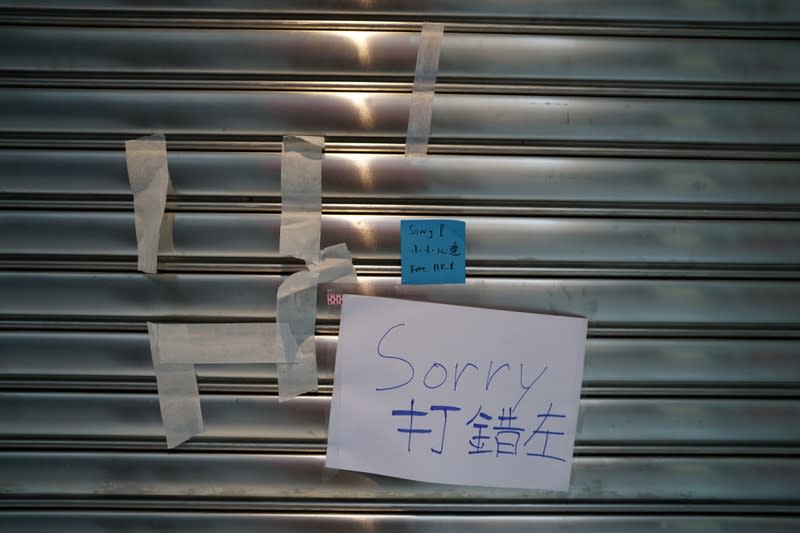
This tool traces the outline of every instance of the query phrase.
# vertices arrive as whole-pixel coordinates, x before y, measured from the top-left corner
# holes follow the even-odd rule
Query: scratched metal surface
[[[791,0],[548,1],[497,0],[374,2],[211,0],[181,1],[0,1],[0,531],[381,531],[797,531],[800,527],[800,203],[800,4]],[[277,255],[280,202],[279,138],[287,132],[327,135],[323,175],[323,245],[347,241],[361,279],[353,292],[498,308],[587,316],[590,326],[572,485],[568,494],[425,484],[323,468],[338,325],[337,311],[319,303],[317,336],[320,394],[279,404],[274,369],[267,365],[200,365],[198,373],[207,432],[176,451],[165,452],[145,320],[274,320],[276,286],[300,264]],[[167,133],[172,184],[166,209],[172,244],[161,249],[159,276],[136,273],[135,237],[122,140],[160,129]],[[432,216],[467,220],[469,250],[466,287],[399,286],[398,226],[400,218]],[[420,22],[426,19],[446,22],[429,158],[409,161],[401,155]]]
[[[800,200],[800,186],[795,178],[799,164],[792,160],[735,160],[739,152],[722,154],[729,159],[686,159],[556,156],[445,155],[412,161],[398,155],[367,153],[331,153],[327,154],[323,164],[323,206],[326,213],[416,213],[445,212],[485,214],[638,216],[677,218],[748,218],[765,219],[764,210],[769,210],[769,218],[796,218],[796,206]],[[124,156],[119,150],[7,150],[0,150],[0,163],[5,171],[0,176],[0,204],[6,207],[132,210]],[[280,154],[264,152],[195,152],[172,150],[168,153],[172,189],[168,197],[168,211],[280,212]],[[491,185],[486,183],[486,175],[491,175]]]
[[[722,403],[715,399],[655,398],[598,399],[586,398],[581,403],[581,423],[576,442],[578,453],[599,446],[661,447],[700,444],[720,446],[750,445],[755,447],[790,446],[800,438],[800,425],[791,423],[800,416],[800,405],[794,400],[732,399]],[[15,393],[0,393],[4,408],[16,413],[16,417],[0,429],[0,438],[12,441],[16,436],[24,435],[31,439],[73,441],[75,446],[87,445],[93,439],[116,441],[132,441],[131,447],[162,443],[162,431],[157,395],[152,393],[118,394],[99,404],[94,393]],[[247,444],[255,448],[285,443],[325,444],[330,397],[306,397],[291,403],[281,403],[271,396],[203,394],[202,403],[206,432],[195,442],[213,448]]]
[[[59,530],[64,532],[101,533],[124,529],[137,532],[163,528],[172,531],[214,532],[227,530],[248,533],[268,531],[294,531],[301,522],[310,530],[335,532],[364,532],[375,531],[398,533],[409,531],[434,532],[482,531],[499,528],[512,533],[535,530],[547,533],[575,533],[589,530],[630,533],[655,530],[670,533],[694,530],[700,531],[713,527],[717,531],[759,531],[794,532],[797,523],[791,518],[717,517],[712,516],[680,517],[666,515],[619,517],[597,515],[583,516],[511,515],[466,515],[450,514],[397,516],[389,514],[373,514],[366,518],[360,515],[344,513],[330,513],[314,515],[291,513],[269,515],[243,511],[235,514],[204,512],[179,513],[171,512],[60,512],[41,512],[35,516],[22,512],[10,512],[5,515],[8,530],[28,528],[39,531]]]

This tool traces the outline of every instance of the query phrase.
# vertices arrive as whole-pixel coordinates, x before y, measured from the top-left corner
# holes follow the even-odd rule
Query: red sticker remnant
[[[341,306],[343,302],[343,295],[340,290],[332,289],[327,290],[327,304],[330,306]]]

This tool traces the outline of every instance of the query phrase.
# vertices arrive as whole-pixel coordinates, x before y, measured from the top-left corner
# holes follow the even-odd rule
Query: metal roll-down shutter
[[[789,0],[588,1],[580,0],[348,1],[0,1],[0,525],[0,531],[108,532],[156,530],[182,532],[259,531],[797,531],[800,527],[800,104],[800,3]],[[207,432],[173,451],[166,451],[145,325],[146,319],[237,320],[274,318],[277,285],[302,264],[279,257],[280,139],[286,133],[324,135],[322,244],[348,243],[365,293],[514,310],[577,314],[591,320],[574,467],[569,494],[426,484],[323,468],[338,319],[322,304],[317,315],[320,394],[279,404],[274,368],[266,365],[197,367]],[[160,255],[158,276],[137,273],[133,209],[122,141],[155,131],[167,134],[172,185],[166,211],[174,220],[174,252]],[[466,287],[399,287],[399,219],[417,216],[455,217],[468,223],[468,279]],[[436,90],[429,157],[406,159],[402,154],[420,25],[424,20],[446,23]]]

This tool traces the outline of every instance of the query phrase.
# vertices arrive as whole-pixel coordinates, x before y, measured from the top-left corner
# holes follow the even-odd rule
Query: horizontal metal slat
[[[25,3],[14,0],[2,0],[0,7],[19,8],[38,8],[135,12],[195,12],[217,14],[229,13],[249,14],[324,15],[329,16],[360,15],[375,18],[383,16],[473,18],[507,18],[528,21],[559,19],[613,21],[627,22],[650,21],[661,23],[677,22],[734,23],[781,23],[800,22],[800,8],[791,0],[759,0],[748,2],[733,0],[720,0],[715,2],[667,0],[655,4],[645,1],[614,0],[601,2],[589,0],[541,0],[533,4],[522,0],[494,0],[490,3],[478,0],[467,0],[456,3],[445,0],[405,0],[401,6],[389,0],[373,0],[366,9],[362,0],[287,0],[271,1],[268,6],[257,0],[230,0],[223,6],[216,0],[199,0],[192,3],[190,10],[183,1],[159,2],[158,6],[127,0],[82,0],[78,2],[65,2],[61,0],[33,0]]]
[[[665,514],[655,514],[651,516],[564,515],[558,516],[534,515],[411,515],[332,513],[253,513],[169,512],[37,511],[3,511],[0,518],[11,531],[57,531],[61,533],[116,533],[123,530],[134,531],[160,530],[175,533],[218,533],[234,531],[242,533],[326,531],[332,533],[367,531],[374,533],[395,533],[408,530],[427,532],[457,533],[467,531],[478,533],[502,530],[509,533],[529,532],[533,529],[541,533],[577,533],[592,530],[625,533],[640,533],[657,530],[662,533],[682,533],[686,531],[714,531],[718,533],[759,533],[765,531],[794,533],[800,525],[800,519],[787,517],[713,516],[677,516]]]
[[[363,209],[376,202],[418,203],[422,201],[503,203],[545,205],[555,202],[583,206],[597,203],[662,205],[771,206],[785,205],[800,206],[800,162],[594,158],[571,157],[443,156],[410,159],[395,155],[327,153],[323,162],[322,192],[325,200],[361,200]],[[52,199],[103,196],[130,196],[123,144],[114,151],[0,150],[0,195],[49,195]],[[171,180],[175,198],[212,197],[218,200],[244,199],[280,201],[280,153],[183,152],[170,149],[168,155]]]
[[[747,325],[770,328],[797,327],[800,316],[800,284],[793,282],[749,281],[604,280],[590,279],[469,279],[466,285],[401,286],[398,278],[361,276],[357,285],[348,289],[356,293],[464,305],[556,314],[575,314],[588,317],[594,326],[630,325],[635,326],[687,325],[693,327],[712,325],[732,327]],[[0,272],[0,290],[5,296],[0,302],[0,319],[44,319],[61,318],[88,319],[255,320],[274,318],[275,297],[282,277],[261,275],[195,274],[165,274],[154,276],[135,274],[37,273]],[[318,298],[318,319],[336,319],[339,311],[327,308],[324,296]]]
[[[257,138],[274,138],[290,132],[324,135],[329,138],[349,137],[396,138],[405,137],[410,95],[382,93],[161,91],[18,89],[0,89],[0,133],[4,135],[46,136],[53,134],[123,136],[163,131],[169,135],[213,135],[220,139],[242,136]],[[781,149],[800,145],[800,136],[795,119],[797,104],[775,101],[701,100],[475,95],[437,95],[433,101],[432,143],[451,138],[460,141],[586,143],[608,143],[622,145],[674,144],[681,146],[697,144],[720,145],[775,145]]]
[[[4,380],[11,376],[22,379],[57,380],[64,382],[71,380],[107,380],[118,385],[121,380],[147,380],[149,389],[154,390],[155,382],[147,333],[91,333],[49,332],[21,333],[0,331],[0,375]],[[196,369],[200,381],[213,380],[233,380],[240,383],[269,380],[276,383],[277,377],[274,365],[200,365]],[[320,380],[328,384],[332,382],[336,345],[336,337],[318,337],[316,347]],[[800,367],[797,378],[800,383]],[[778,352],[772,352],[779,358]]]
[[[353,290],[358,293],[475,306],[550,313],[578,314],[587,317],[594,326],[627,324],[640,326],[649,325],[688,324],[696,327],[702,324],[718,324],[730,326],[746,323],[769,327],[794,326],[794,317],[800,316],[800,300],[796,299],[794,293],[800,287],[797,283],[699,281],[695,284],[669,280],[648,282],[629,280],[510,280],[472,279],[464,286],[419,286],[399,285],[396,278],[362,278]],[[318,318],[336,318],[336,314],[318,309]],[[760,304],[767,297],[770,303]]]
[[[6,27],[0,36],[0,66],[11,74],[59,74],[78,78],[91,72],[107,77],[157,75],[159,83],[182,76],[195,76],[200,84],[203,76],[251,76],[263,80],[278,77],[287,79],[322,78],[329,82],[342,77],[399,78],[408,83],[413,75],[419,38],[417,33],[345,31],[295,31],[139,30],[125,29]],[[573,84],[577,83],[700,84],[753,85],[800,84],[800,42],[784,40],[683,39],[472,34],[448,34],[443,39],[438,74],[439,84],[470,82],[484,83],[500,80]]]
[[[347,289],[363,294],[522,311],[584,315],[596,326],[679,326],[706,327],[710,325],[796,328],[800,317],[800,284],[792,282],[746,281],[605,280],[589,279],[542,280],[470,279],[465,286],[451,285],[422,286],[400,285],[397,278],[361,276],[357,285]],[[274,317],[277,289],[284,278],[276,276],[215,274],[165,274],[154,276],[133,274],[23,273],[0,272],[0,290],[5,296],[0,302],[0,319],[133,319],[262,320]],[[328,309],[324,297],[318,297],[317,318],[330,320],[338,317],[338,310]]]
[[[735,387],[743,389],[750,387],[800,387],[800,358],[796,342],[788,340],[709,339],[650,339],[588,338],[584,367],[584,386],[626,386]],[[155,387],[148,337],[142,333],[29,332],[0,331],[0,380],[20,380],[30,384],[40,379],[49,387],[55,380],[62,388],[70,383],[92,381],[108,388],[119,387],[122,381],[139,383],[141,388],[152,391]],[[229,382],[241,387],[248,383],[275,383],[277,379],[274,365],[201,365],[196,368],[200,383]],[[319,335],[316,347],[320,382],[324,384],[332,383],[337,337]]]
[[[759,265],[765,269],[800,265],[800,222],[642,220],[481,217],[459,216],[466,222],[468,264],[514,261],[516,267],[527,263],[616,264],[679,264],[695,266],[714,264],[730,266]],[[41,255],[47,262],[61,255],[99,256],[132,260],[137,255],[133,213],[38,211],[0,212],[0,255]],[[278,259],[280,214],[173,213],[166,216],[161,227],[171,238],[161,240],[161,259],[189,257],[234,258],[261,261],[267,258]],[[362,261],[388,261],[400,263],[400,220],[414,220],[410,216],[324,215],[322,219],[322,246],[346,242],[357,264]]]
[[[45,497],[106,499],[131,497],[156,502],[188,495],[193,499],[212,498],[231,500],[280,499],[284,502],[302,499],[357,502],[379,501],[408,502],[442,502],[468,501],[475,504],[502,501],[506,504],[540,501],[572,501],[593,502],[634,501],[685,502],[797,503],[800,492],[800,460],[783,458],[717,457],[687,458],[648,457],[579,457],[574,460],[570,490],[566,495],[543,491],[440,485],[324,468],[324,456],[302,455],[171,453],[61,453],[1,452],[0,457],[0,494],[6,497],[41,498]]]
[[[611,446],[621,448],[640,445],[663,447],[664,454],[674,445],[791,446],[800,444],[800,426],[794,422],[800,417],[800,400],[703,399],[581,399],[576,445]],[[157,394],[81,393],[0,393],[0,440],[28,439],[87,440],[164,440]],[[288,402],[279,402],[276,396],[201,395],[205,432],[194,440],[209,444],[234,442],[251,444],[285,442],[301,445],[305,443],[323,443],[327,438],[330,397],[304,397]],[[520,420],[526,419],[525,408],[518,411]],[[526,428],[529,420],[520,424]]]
[[[6,509],[83,507],[79,520],[18,512],[5,527],[71,530],[299,528],[573,530],[789,530],[798,526],[797,389],[800,377],[793,342],[723,338],[727,335],[797,335],[797,282],[744,281],[743,265],[794,275],[797,239],[791,233],[798,216],[796,109],[797,42],[718,39],[722,35],[795,37],[800,11],[792,0],[631,2],[572,0],[403,3],[311,0],[265,3],[248,0],[147,3],[113,0],[0,2],[0,20],[23,24],[0,37],[9,53],[3,85],[21,87],[16,94],[0,91],[0,145],[106,147],[117,151],[97,156],[110,172],[86,167],[85,152],[34,151],[0,164],[0,206],[74,211],[40,213],[17,211],[0,218],[8,227],[0,251],[29,260],[24,268],[104,269],[99,258],[132,261],[130,201],[121,140],[164,128],[175,148],[256,149],[294,131],[326,134],[338,150],[397,150],[405,134],[408,94],[376,92],[404,90],[412,72],[419,20],[440,20],[449,23],[440,75],[453,93],[495,83],[496,94],[584,94],[570,98],[436,95],[432,152],[534,153],[787,159],[783,162],[580,158],[458,158],[406,163],[400,158],[355,155],[325,162],[326,240],[352,237],[359,261],[396,262],[394,227],[398,213],[421,214],[425,203],[481,215],[544,214],[533,209],[562,208],[536,220],[479,217],[474,262],[642,263],[654,279],[574,280],[566,270],[553,280],[474,278],[463,288],[399,288],[397,279],[362,277],[360,292],[499,307],[590,315],[594,327],[629,325],[650,336],[661,326],[695,328],[694,335],[720,335],[712,339],[591,339],[586,369],[589,386],[638,386],[643,396],[659,385],[742,396],[699,400],[635,398],[584,399],[583,445],[607,446],[604,457],[579,456],[569,496],[543,495],[551,514],[504,516],[474,513],[482,503],[531,512],[541,493],[436,486],[324,469],[317,455],[183,453],[68,453],[58,445],[112,450],[115,443],[142,451],[161,434],[143,319],[272,319],[278,277],[235,275],[0,274],[0,328],[55,328],[60,317],[88,329],[130,324],[135,334],[0,333],[0,387],[35,383],[35,392],[1,393],[0,408],[12,419],[0,462],[0,489]],[[178,272],[181,258],[274,258],[275,213],[280,192],[278,154],[172,154]],[[284,404],[251,393],[274,378],[273,369],[213,367],[199,371],[211,439],[234,446],[271,439],[292,443],[325,441],[325,396]],[[660,279],[652,265],[669,263],[688,272],[693,263],[731,268],[740,280]],[[301,509],[296,515],[171,515],[165,524],[153,510],[222,508]],[[705,450],[706,457],[628,456],[637,444],[656,448],[689,443]],[[330,384],[335,338],[322,337],[321,376]],[[599,517],[581,514],[581,505],[619,506],[637,514]],[[339,31],[223,32],[237,27],[330,28]],[[223,92],[211,88],[308,89],[316,80],[323,92]],[[87,513],[117,505],[150,510],[149,516]],[[320,331],[335,331],[337,312],[320,304]],[[346,96],[332,91],[357,77],[372,84]],[[396,505],[413,511],[378,519],[366,511]],[[82,93],[35,88],[92,85],[105,89]],[[467,517],[436,515],[438,502],[472,514]],[[714,516],[687,516],[709,502],[721,506]],[[635,33],[699,38],[658,39],[610,37]],[[128,379],[141,394],[108,393]],[[212,380],[228,383],[227,395],[206,393]],[[194,214],[218,209],[256,211],[263,214]],[[773,521],[757,515],[790,503]],[[52,451],[24,451],[26,438]],[[740,100],[666,99],[722,95]],[[54,156],[18,170],[16,161]],[[92,395],[80,390],[80,380],[96,382]],[[77,392],[51,393],[59,380]],[[400,29],[407,33],[346,31],[356,29]],[[319,512],[336,502],[344,516]],[[112,33],[102,26],[150,28]],[[678,517],[655,512],[665,502]],[[734,452],[712,450],[714,444],[730,445]],[[170,27],[216,28],[182,32]],[[81,225],[80,216],[103,227]],[[3,353],[8,338],[14,354]]]

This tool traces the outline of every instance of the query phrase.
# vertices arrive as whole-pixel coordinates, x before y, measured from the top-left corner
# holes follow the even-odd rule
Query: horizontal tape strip
[[[208,364],[264,363],[284,362],[283,347],[280,341],[279,326],[274,323],[197,323],[183,324],[161,323],[152,325],[158,328],[159,350],[162,362],[175,363]]]

